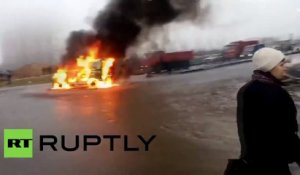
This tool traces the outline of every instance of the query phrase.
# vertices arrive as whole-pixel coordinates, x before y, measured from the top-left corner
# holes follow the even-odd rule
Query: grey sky
[[[291,33],[296,37],[300,37],[300,0],[205,0],[207,4],[211,4],[211,14],[206,23],[199,24],[192,21],[172,23],[156,29],[151,34],[149,42],[144,42],[140,44],[136,48],[142,51],[149,50],[150,42],[154,42],[163,49],[170,50],[193,49],[211,48],[220,47],[226,43],[234,40],[261,37],[267,37],[276,36],[287,39]],[[45,36],[49,35],[54,43],[54,48],[49,48],[57,51],[55,57],[63,53],[65,41],[70,31],[89,28],[93,18],[96,16],[97,12],[105,6],[109,0],[9,0],[1,0],[0,13],[0,45],[4,39],[10,40],[10,36],[17,32],[15,39],[20,36],[26,39],[26,35],[36,35],[32,38],[40,36],[45,30]],[[5,62],[7,58],[1,53],[8,52],[0,46],[0,61]],[[10,62],[18,61],[10,58]],[[164,42],[167,37],[168,43]],[[25,33],[22,33],[24,28]],[[33,58],[37,60],[40,58]]]
[[[78,0],[47,0],[49,1],[41,0],[1,0],[0,15],[0,20],[4,27],[13,27],[17,23],[22,23],[22,20],[28,21],[33,20],[40,19],[44,19],[58,22],[64,24],[65,28],[82,28],[86,23],[86,19],[89,17],[93,17],[99,9],[102,9],[108,0],[84,0],[86,1]]]
[[[154,29],[150,34],[146,42],[139,43],[136,47],[132,48],[132,52],[143,52],[150,49],[150,51],[153,44],[158,47],[168,51],[191,49],[204,49],[219,48],[232,41],[246,39],[251,39],[263,37],[277,37],[283,39],[289,39],[292,33],[294,38],[300,38],[300,0],[205,0],[205,4],[211,4],[211,14],[206,22],[200,24],[193,21],[176,22]]]
[[[87,29],[92,21],[93,17],[97,14],[98,11],[104,7],[108,0],[46,0],[1,0],[0,13],[0,45],[3,39],[8,37],[8,35],[14,35],[13,33],[18,33],[15,35],[20,35],[24,27],[24,30],[33,33],[27,33],[23,35],[32,35],[39,31],[41,32],[46,31],[45,35],[51,35],[59,47],[64,47],[65,40],[70,32],[74,30]],[[1,56],[4,51],[2,50],[0,53],[0,62],[3,62],[4,56]],[[57,49],[62,50],[65,48],[54,48]],[[46,32],[51,32],[49,34]]]

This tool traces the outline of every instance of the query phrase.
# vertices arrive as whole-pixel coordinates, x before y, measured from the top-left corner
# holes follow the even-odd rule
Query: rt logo
[[[31,129],[4,129],[4,158],[33,158],[33,130]]]

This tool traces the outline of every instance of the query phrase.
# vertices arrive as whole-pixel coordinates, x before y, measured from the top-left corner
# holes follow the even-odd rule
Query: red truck
[[[162,51],[156,51],[158,52],[154,52],[146,54],[146,59],[143,61],[142,66],[148,68],[148,73],[153,73],[151,72],[159,73],[163,71],[166,71],[170,73],[173,71],[171,70],[188,69],[190,66],[190,62],[194,57],[194,52],[192,51],[184,51],[178,52],[166,53]]]
[[[254,40],[250,41],[239,41],[233,42],[225,46],[223,50],[223,58],[228,59],[240,58],[239,57],[240,55],[243,51],[246,46],[252,45],[259,44],[259,41],[257,40]]]

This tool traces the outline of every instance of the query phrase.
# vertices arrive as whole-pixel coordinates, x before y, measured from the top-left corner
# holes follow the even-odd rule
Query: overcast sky
[[[99,10],[101,10],[106,5],[108,0],[38,0],[1,0],[0,11],[0,62],[3,62],[4,57],[1,53],[5,52],[1,46],[2,40],[9,35],[18,32],[18,36],[22,31],[23,27],[25,31],[32,30],[31,33],[25,33],[28,35],[33,35],[37,32],[48,31],[51,29],[52,32],[51,35],[60,47],[64,47],[65,41],[71,31],[76,30],[84,29],[88,29],[93,19]],[[62,51],[65,48],[61,48]]]
[[[234,40],[267,36],[277,36],[288,39],[291,33],[294,37],[300,36],[300,0],[206,0],[211,6],[211,14],[208,21],[204,24],[199,25],[191,22],[172,23],[163,27],[164,30],[160,30],[153,32],[152,40],[166,50],[193,49],[220,47],[225,43]],[[7,35],[11,35],[12,31],[19,31],[15,29],[29,26],[33,33],[39,30],[45,30],[51,27],[52,34],[57,40],[57,47],[64,47],[64,42],[70,31],[89,28],[92,20],[100,9],[103,9],[109,0],[14,0],[1,0],[0,13],[0,42]],[[171,44],[165,45],[160,41],[167,36]],[[1,55],[4,51],[0,49],[0,62],[4,59]],[[146,43],[145,46],[140,46],[147,48]]]
[[[247,39],[252,39],[264,37],[278,37],[281,39],[289,39],[292,35],[294,39],[300,37],[300,0],[206,0],[207,4],[211,4],[211,12],[206,22],[201,24],[191,21],[179,22],[175,22],[156,29],[150,34],[151,36],[147,38],[147,42],[144,42],[133,49],[133,52],[148,50],[154,42],[156,46],[165,50],[170,51],[196,49],[204,49],[219,48],[232,41]],[[167,39],[168,44],[165,43]]]
[[[52,0],[1,0],[0,13],[1,29],[0,31],[6,30],[8,28],[13,27],[17,24],[21,23],[25,20],[27,22],[32,21],[36,22],[37,19],[42,20],[47,20],[54,21],[58,23],[63,24],[63,26],[58,26],[67,29],[73,29],[85,27],[87,26],[87,19],[96,15],[96,12],[104,7],[108,0]]]

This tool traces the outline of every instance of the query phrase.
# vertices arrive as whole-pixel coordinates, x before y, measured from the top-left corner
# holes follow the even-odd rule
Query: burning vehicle
[[[86,30],[72,31],[67,41],[65,54],[61,58],[63,64],[53,76],[53,85],[52,89],[69,89],[81,87],[96,89],[99,88],[106,88],[115,86],[114,79],[117,78],[117,69],[123,69],[124,74],[130,74],[131,71],[123,63],[123,68],[119,66],[127,56],[133,56],[127,52],[130,47],[135,47],[148,40],[140,39],[149,37],[152,28],[170,23],[174,21],[181,21],[195,19],[200,19],[196,14],[201,11],[202,14],[201,19],[205,18],[208,8],[198,8],[202,1],[200,0],[191,1],[173,0],[162,0],[158,1],[142,0],[112,0],[107,5],[105,9],[100,11],[94,20],[90,29]],[[169,71],[183,67],[189,68],[189,61],[192,57],[192,52],[178,53],[163,54],[160,60],[156,60],[158,57],[152,58],[159,63],[153,63],[152,68],[159,70],[158,68],[163,67],[162,70],[166,69]],[[100,43],[101,47],[97,47],[96,43]]]
[[[100,49],[97,44],[87,49],[88,50],[87,54],[79,56],[74,63],[69,63],[63,66],[61,66],[53,76],[53,84],[52,89],[57,90],[62,89],[85,88],[92,89],[109,88],[117,85],[113,82],[113,71],[115,63],[116,58],[100,58]]]

